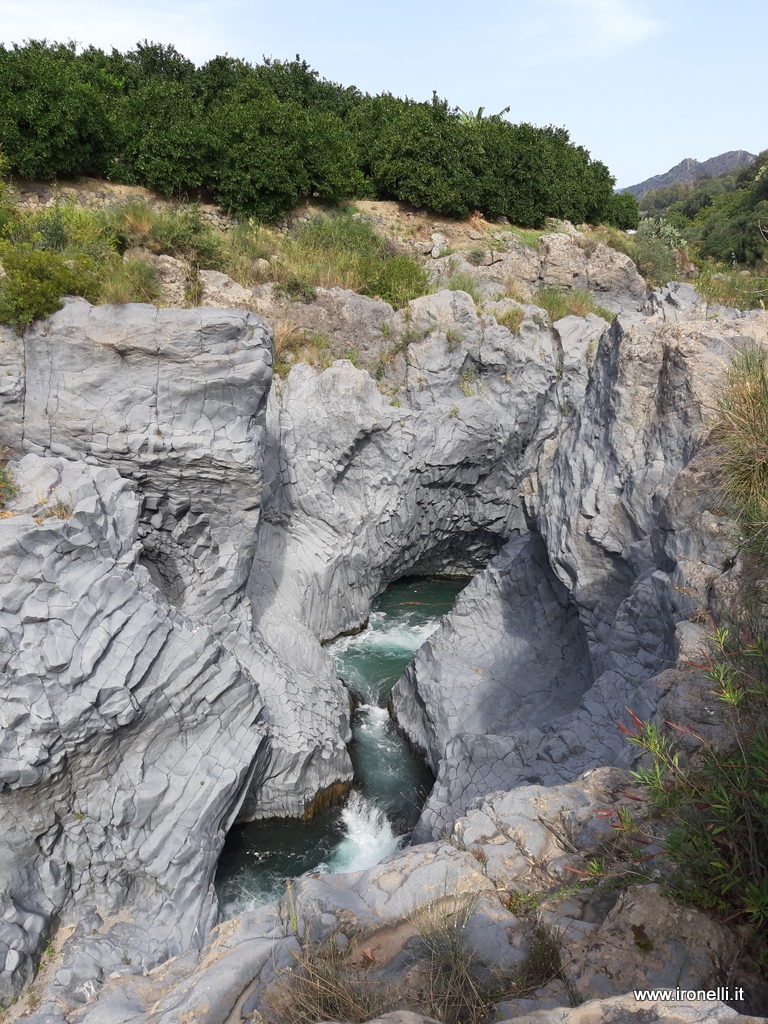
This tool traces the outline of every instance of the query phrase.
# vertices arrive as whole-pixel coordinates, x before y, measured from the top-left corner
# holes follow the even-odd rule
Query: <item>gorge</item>
[[[567,316],[552,324],[536,305],[488,296],[480,309],[467,292],[444,289],[410,302],[405,311],[336,289],[317,296],[318,307],[357,308],[370,369],[386,348],[391,355],[380,378],[343,357],[321,371],[298,361],[285,376],[273,375],[272,330],[255,294],[251,309],[94,306],[78,298],[20,335],[0,327],[0,440],[10,451],[17,490],[0,522],[3,680],[0,822],[0,999],[8,1003],[33,979],[50,938],[57,935],[58,961],[41,1005],[25,1018],[38,1024],[228,1024],[258,1020],[303,939],[363,936],[376,971],[395,970],[414,936],[402,924],[438,901],[474,893],[470,925],[477,954],[509,969],[525,960],[531,930],[510,907],[508,894],[546,879],[563,884],[611,836],[608,816],[621,806],[634,753],[618,728],[629,716],[673,718],[677,700],[706,720],[707,686],[691,663],[706,640],[706,615],[738,581],[742,568],[734,525],[715,506],[706,446],[724,369],[734,352],[765,337],[764,313],[708,307],[688,284],[650,291],[620,254],[579,252],[587,279],[616,318]],[[321,814],[345,795],[353,782],[351,680],[339,672],[330,641],[350,648],[391,582],[446,575],[472,579],[399,677],[389,701],[394,722],[437,778],[414,829],[414,844],[344,874],[302,873],[287,896],[220,923],[214,876],[227,833],[264,820]],[[680,975],[699,988],[733,952],[728,933],[697,911],[680,912],[648,877],[595,918],[578,901],[545,910],[569,954],[566,979],[495,1019],[626,994],[642,975],[654,987]],[[551,274],[577,242],[566,233],[546,241]],[[655,951],[644,959],[626,920],[652,934]],[[500,322],[511,306],[521,310],[516,331]],[[493,285],[491,266],[476,268],[478,280]],[[522,261],[518,242],[503,259]]]

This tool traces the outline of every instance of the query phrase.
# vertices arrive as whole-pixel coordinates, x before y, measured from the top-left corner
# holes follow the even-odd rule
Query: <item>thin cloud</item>
[[[627,0],[554,0],[559,7],[572,9],[575,14],[586,20],[584,27],[591,38],[590,49],[601,50],[608,48],[621,48],[638,44],[660,31],[661,23],[645,15],[639,8],[638,4]]]

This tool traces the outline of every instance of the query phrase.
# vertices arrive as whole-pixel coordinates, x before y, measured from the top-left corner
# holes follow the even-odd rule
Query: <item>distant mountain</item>
[[[665,173],[654,176],[639,183],[620,190],[622,192],[631,192],[639,200],[648,192],[675,184],[691,184],[704,175],[715,177],[726,173],[734,168],[746,166],[754,161],[755,155],[743,150],[725,152],[702,162],[689,158],[685,159]]]

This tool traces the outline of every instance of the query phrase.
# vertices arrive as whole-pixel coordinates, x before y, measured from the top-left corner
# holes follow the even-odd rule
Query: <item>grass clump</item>
[[[482,299],[482,293],[480,289],[478,281],[469,272],[463,271],[453,271],[444,285],[440,285],[437,290],[441,290],[445,288],[452,291],[462,291],[470,295],[476,305],[480,303]]]
[[[318,332],[298,329],[289,322],[276,327],[274,335],[274,372],[283,376],[287,375],[294,364],[298,362],[304,362],[323,370],[332,364],[331,344],[328,338]],[[351,358],[350,354],[346,354],[345,358]]]
[[[538,251],[540,246],[541,238],[546,234],[551,232],[544,230],[540,230],[530,229],[514,226],[510,226],[502,229],[515,236],[523,244]]]
[[[538,290],[533,299],[534,303],[547,312],[550,325],[569,315],[584,317],[593,314],[611,322],[614,316],[611,312],[595,304],[591,293],[586,289],[564,289],[545,287]]]
[[[296,954],[296,965],[270,993],[270,1008],[265,1017],[269,1024],[312,1024],[324,1020],[342,1021],[346,1024],[361,1024],[394,1007],[388,989],[368,978],[368,970],[357,965],[352,944],[342,946],[337,942],[338,936],[332,936],[326,943],[319,945],[308,945]]]
[[[118,264],[110,274],[101,281],[98,293],[98,301],[103,304],[126,304],[131,302],[158,303],[160,296],[157,269],[152,265],[140,259],[125,259]]]
[[[117,248],[122,251],[135,247],[145,248],[155,255],[167,255],[183,260],[196,269],[222,270],[225,262],[224,246],[221,233],[205,222],[197,205],[155,210],[145,203],[132,203],[108,212],[107,216],[112,221],[117,238]]]
[[[15,484],[12,472],[7,463],[8,448],[0,449],[0,509],[4,509],[7,502],[15,497],[18,492],[18,486]]]
[[[768,302],[768,274],[758,272],[754,270],[736,269],[708,261],[698,261],[699,275],[695,283],[697,291],[710,303],[744,310],[764,307]]]
[[[344,211],[333,216],[322,215],[303,225],[291,236],[283,240],[279,252],[273,260],[273,279],[277,280],[287,297],[314,295],[315,287],[353,289],[367,296],[380,298],[397,308],[405,306],[410,300],[426,293],[428,289],[426,273],[413,258],[394,253],[366,220]]]
[[[761,556],[768,554],[768,354],[762,345],[753,345],[736,354],[726,374],[724,390],[719,400],[719,419],[713,434],[716,461],[721,471],[723,496],[730,510],[743,526]]]
[[[497,321],[500,325],[504,326],[513,334],[518,333],[525,315],[525,311],[520,307],[512,307],[497,316]]]

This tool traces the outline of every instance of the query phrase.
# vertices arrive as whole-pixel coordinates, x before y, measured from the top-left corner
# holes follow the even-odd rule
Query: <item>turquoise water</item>
[[[312,871],[352,871],[371,866],[408,841],[434,779],[421,758],[413,753],[394,727],[386,708],[388,694],[415,652],[436,629],[442,616],[450,610],[456,595],[466,584],[466,579],[409,578],[397,581],[375,600],[367,627],[355,636],[342,637],[328,645],[339,674],[358,702],[352,721],[353,739],[349,749],[355,772],[355,787],[345,805],[324,811],[308,821],[293,819],[270,819],[234,827],[229,833],[219,864],[216,881],[223,919],[281,896],[287,879]]]

